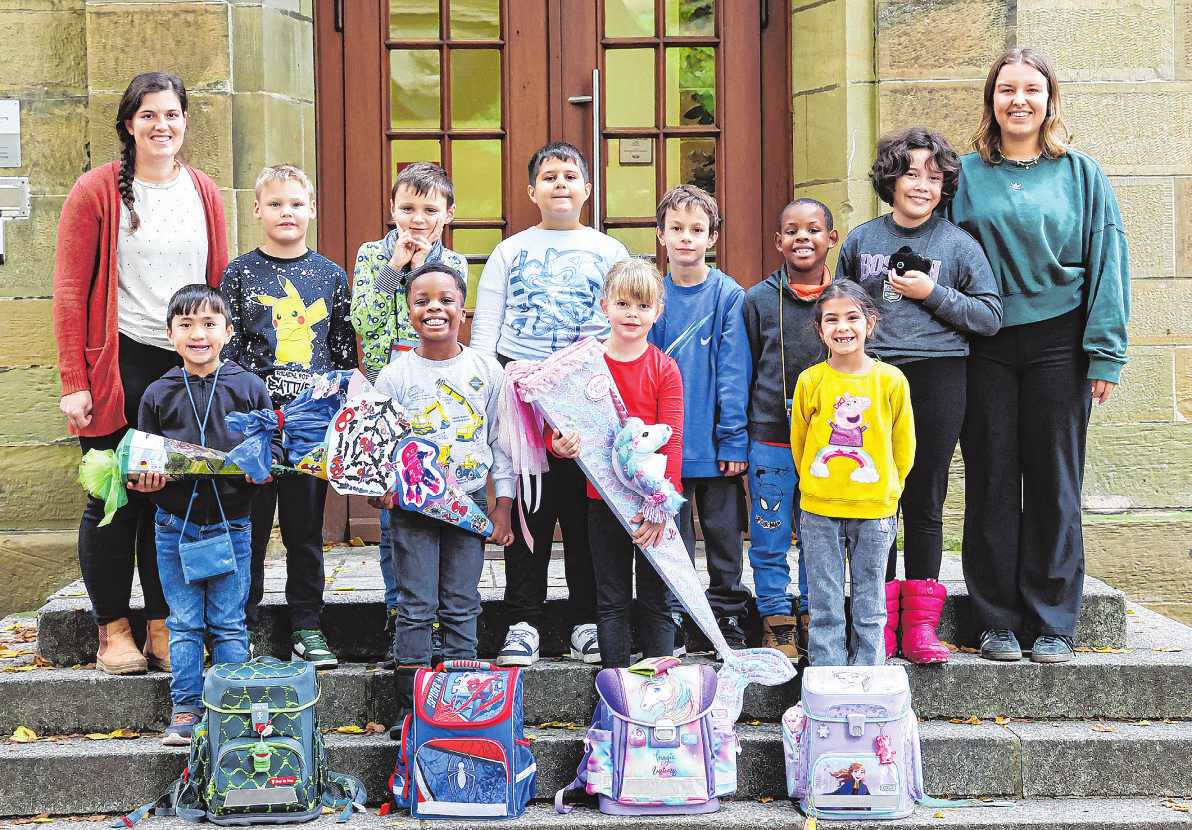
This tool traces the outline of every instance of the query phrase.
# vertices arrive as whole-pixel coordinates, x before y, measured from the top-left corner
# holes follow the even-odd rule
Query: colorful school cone
[[[371,388],[349,399],[331,423],[326,436],[326,477],[339,494],[381,496],[391,492],[397,507],[429,516],[488,537],[493,531],[493,524],[461,487],[460,480],[467,477],[477,477],[488,472],[451,461],[451,449],[417,433],[426,431],[397,402]]]
[[[115,511],[127,503],[126,484],[147,473],[159,473],[171,481],[211,478],[220,475],[246,475],[243,469],[227,462],[225,452],[130,429],[114,450],[91,450],[84,457],[80,465],[79,481],[89,493],[105,502],[105,511],[100,527],[110,522]],[[269,472],[276,475],[296,472],[288,468],[273,466]]]

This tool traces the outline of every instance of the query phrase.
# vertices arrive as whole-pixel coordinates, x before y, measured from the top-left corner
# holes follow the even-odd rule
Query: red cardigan
[[[65,202],[59,222],[54,277],[53,317],[62,395],[84,390],[92,392],[93,405],[91,423],[81,430],[69,425],[69,433],[91,437],[109,435],[126,425],[123,390],[119,374],[117,300],[118,296],[117,249],[121,203],[118,187],[119,161],[114,161],[85,173],[75,184]],[[203,205],[208,235],[207,283],[217,288],[228,260],[224,206],[220,192],[209,177],[192,167],[183,168],[191,175]]]

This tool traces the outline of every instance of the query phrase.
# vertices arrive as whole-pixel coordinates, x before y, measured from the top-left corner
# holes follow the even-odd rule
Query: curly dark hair
[[[115,125],[121,145],[118,184],[121,200],[130,212],[130,233],[137,230],[141,221],[134,208],[134,197],[132,188],[136,162],[136,149],[135,140],[126,125],[127,121],[133,119],[139,110],[146,95],[157,92],[173,91],[178,98],[184,115],[188,110],[188,98],[184,83],[175,75],[164,72],[146,72],[137,76],[130,82],[119,103]]]
[[[870,177],[874,190],[883,202],[893,206],[894,189],[897,179],[908,171],[911,161],[911,151],[926,150],[929,154],[929,166],[934,166],[942,175],[941,197],[937,210],[945,208],[954,197],[958,187],[960,162],[956,153],[942,136],[918,125],[883,137],[879,141],[876,148],[877,154],[870,173]]]

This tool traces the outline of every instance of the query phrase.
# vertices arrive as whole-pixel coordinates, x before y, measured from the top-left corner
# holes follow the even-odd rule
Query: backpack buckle
[[[252,703],[250,711],[252,730],[263,737],[271,733],[269,712],[267,703]]]
[[[864,735],[866,718],[864,714],[856,713],[847,714],[848,728],[848,734],[853,737],[861,737]]]
[[[672,720],[666,719],[661,719],[654,725],[653,732],[655,740],[658,744],[663,744],[674,743],[676,736],[676,728]]]

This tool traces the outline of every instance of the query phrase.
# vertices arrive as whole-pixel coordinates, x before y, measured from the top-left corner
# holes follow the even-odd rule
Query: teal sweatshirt
[[[963,156],[959,189],[946,217],[971,234],[981,245],[996,276],[1003,303],[1003,327],[1049,320],[1084,305],[1086,320],[1083,347],[1089,358],[1088,378],[1117,382],[1127,358],[1127,322],[1129,315],[1129,260],[1123,223],[1112,189],[1101,167],[1086,154],[1071,150],[1057,160],[1041,157],[1036,165],[1028,167],[1003,159],[996,163],[984,162],[976,152]]]

